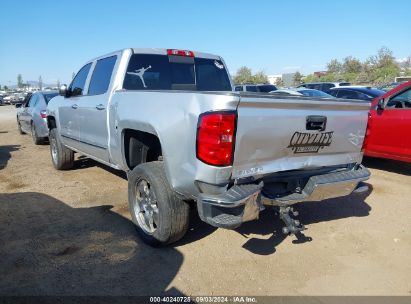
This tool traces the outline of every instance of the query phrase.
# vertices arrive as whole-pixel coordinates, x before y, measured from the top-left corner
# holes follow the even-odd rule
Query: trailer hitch
[[[279,209],[279,215],[280,219],[284,222],[286,226],[282,228],[282,232],[285,234],[297,234],[297,233],[302,231],[306,228],[301,224],[299,220],[294,219],[290,216],[290,212],[293,216],[298,216],[298,211],[293,210],[293,207],[287,206],[280,206]]]

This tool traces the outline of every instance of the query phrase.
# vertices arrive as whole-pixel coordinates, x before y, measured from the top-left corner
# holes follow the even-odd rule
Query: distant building
[[[395,82],[410,81],[411,81],[411,76],[397,76],[399,77],[395,77]]]
[[[285,88],[286,87],[290,87],[294,86],[294,78],[296,73],[284,73],[286,74],[282,74],[282,80]]]
[[[316,76],[317,77],[325,76],[329,73],[326,71],[317,71],[313,73],[315,77]]]
[[[277,81],[282,79],[282,75],[280,74],[276,74],[278,75],[267,75],[268,81],[271,84],[275,85],[277,82]]]

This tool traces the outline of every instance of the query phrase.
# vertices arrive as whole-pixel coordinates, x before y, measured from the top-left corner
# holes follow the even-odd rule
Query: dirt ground
[[[123,173],[112,170],[93,161],[83,158],[77,161],[73,170],[60,173],[52,168],[48,145],[34,146],[30,136],[17,134],[15,117],[16,109],[11,106],[1,106],[0,114],[0,295],[148,295],[171,294],[198,295],[411,295],[411,165],[383,160],[365,160],[371,169],[370,192],[362,196],[352,196],[316,203],[305,203],[298,206],[301,222],[306,225],[305,237],[284,237],[281,231],[281,223],[271,210],[264,210],[259,221],[248,223],[233,231],[214,228],[203,223],[193,214],[189,232],[184,239],[172,247],[161,249],[149,248],[138,239],[128,215],[127,196],[127,181]]]

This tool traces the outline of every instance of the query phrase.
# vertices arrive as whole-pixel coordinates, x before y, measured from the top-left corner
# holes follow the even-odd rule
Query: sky
[[[254,72],[263,71],[267,74],[279,74],[298,71],[306,74],[325,69],[327,62],[334,58],[341,59],[347,56],[353,56],[363,60],[376,53],[381,46],[387,46],[400,59],[411,55],[411,0],[384,1],[380,0],[306,1],[243,0],[171,1],[154,0],[150,1],[134,0],[128,1],[82,0],[50,1],[46,0],[28,1],[2,0],[0,23],[0,86],[16,84],[17,74],[21,73],[24,81],[36,81],[41,74],[44,83],[68,83],[72,76],[86,61],[112,51],[129,47],[151,47],[183,49],[213,53],[223,57],[231,74],[235,73],[240,66],[249,66]]]

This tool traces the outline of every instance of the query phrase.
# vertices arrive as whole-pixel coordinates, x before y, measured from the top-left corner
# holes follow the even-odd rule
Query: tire
[[[128,196],[130,212],[138,233],[144,242],[154,247],[160,247],[177,241],[183,237],[188,229],[189,219],[189,205],[178,197],[170,187],[166,177],[163,162],[159,161],[144,163],[134,168],[128,176]],[[147,191],[141,191],[146,184],[149,193],[150,201],[147,208],[143,213],[142,203],[138,201],[142,196],[147,195]],[[148,225],[145,216],[150,214],[150,209],[153,214],[153,223],[150,228]],[[154,226],[154,231],[151,231]]]
[[[60,170],[67,170],[72,168],[74,163],[74,152],[63,145],[61,142],[56,127],[50,130],[49,138],[50,142],[50,150],[52,162],[55,169]]]
[[[35,129],[35,125],[32,121],[31,126],[31,133],[33,141],[35,145],[39,145],[44,143],[44,139],[37,136],[36,127]]]
[[[25,134],[21,128],[21,125],[19,120],[17,118],[17,125],[19,134],[24,135]]]

